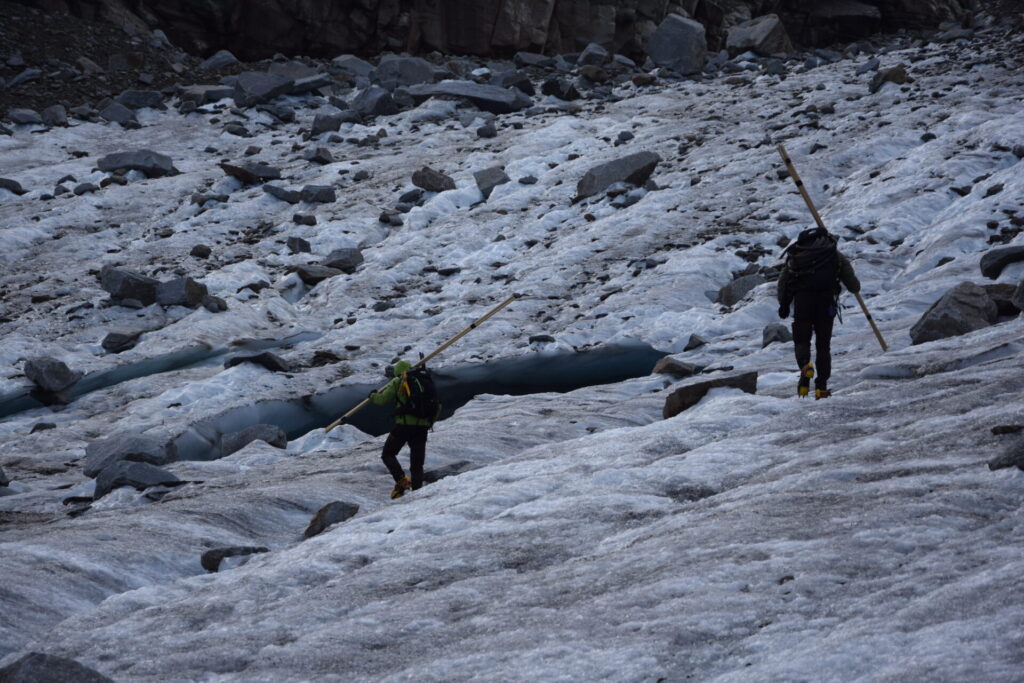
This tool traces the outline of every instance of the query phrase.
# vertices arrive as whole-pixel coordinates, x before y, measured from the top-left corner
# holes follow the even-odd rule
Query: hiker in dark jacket
[[[778,281],[779,317],[788,318],[792,303],[794,349],[800,376],[798,382],[798,397],[808,396],[811,378],[814,377],[816,399],[828,398],[832,394],[827,387],[831,372],[830,344],[834,319],[838,311],[838,299],[844,285],[852,294],[860,291],[860,284],[848,259],[838,251],[836,238],[823,228],[814,228],[801,232],[796,241],[786,249],[786,259]],[[815,366],[811,361],[811,335],[815,338],[817,373],[815,378]]]
[[[394,425],[385,442],[382,453],[382,459],[395,481],[395,486],[390,495],[394,498],[399,498],[409,489],[417,490],[423,485],[423,471],[426,452],[427,432],[440,415],[441,405],[433,395],[436,408],[431,407],[432,416],[424,417],[411,414],[412,404],[410,397],[421,394],[425,384],[410,371],[412,364],[401,359],[394,365],[394,377],[384,388],[369,395],[370,402],[383,406],[395,403]],[[407,477],[396,456],[407,443],[409,445],[411,478]]]

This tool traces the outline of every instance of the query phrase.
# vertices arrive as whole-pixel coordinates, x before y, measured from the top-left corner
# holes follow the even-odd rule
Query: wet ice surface
[[[220,358],[87,393],[59,413],[41,407],[0,420],[0,460],[16,494],[0,497],[0,663],[30,648],[75,658],[119,680],[513,680],[1016,679],[1024,662],[1020,509],[1024,471],[989,472],[984,463],[1009,442],[990,427],[1022,423],[1021,319],[957,338],[910,348],[907,330],[940,294],[964,279],[984,284],[977,262],[1013,211],[1024,212],[1021,161],[1011,150],[1024,142],[1020,43],[984,32],[978,41],[882,54],[883,67],[908,62],[916,83],[869,94],[856,60],[746,85],[685,83],[654,90],[619,89],[625,99],[573,115],[503,116],[500,138],[485,143],[459,124],[413,123],[429,105],[351,133],[390,131],[379,150],[337,145],[337,164],[311,168],[289,149],[315,112],[300,109],[300,123],[245,140],[221,134],[202,117],[150,112],[138,132],[88,124],[55,133],[0,138],[0,173],[33,190],[22,199],[0,190],[5,322],[0,340],[0,395],[24,390],[21,359],[45,352],[93,374],[204,343],[212,348],[309,332],[309,339],[274,351],[301,366],[319,349],[336,352],[344,363],[276,375],[249,364],[223,370]],[[349,429],[310,432],[282,451],[257,443],[223,460],[168,465],[186,484],[155,502],[129,489],[117,490],[74,519],[61,500],[92,493],[78,461],[90,440],[124,429],[174,435],[201,420],[263,400],[299,398],[338,383],[377,383],[381,367],[408,345],[428,351],[513,291],[525,296],[445,354],[440,365],[538,353],[528,336],[551,333],[559,350],[638,340],[702,365],[761,371],[758,396],[719,389],[676,419],[661,421],[667,379],[655,376],[563,394],[477,397],[431,433],[427,468],[461,471],[392,504],[378,440]],[[850,307],[835,337],[834,399],[823,403],[792,400],[791,344],[760,347],[762,326],[775,320],[774,284],[763,285],[730,311],[708,298],[748,263],[734,252],[761,246],[773,264],[779,235],[794,237],[809,219],[766,138],[786,144],[825,219],[854,261],[868,303],[892,350],[883,355],[860,312]],[[102,308],[105,295],[90,272],[109,262],[167,278],[180,266],[229,302],[229,313]],[[293,208],[225,177],[215,162],[238,159],[252,143],[285,171],[284,187],[340,183],[338,204],[315,208],[317,227],[292,225]],[[36,200],[65,174],[96,181],[95,157],[134,146],[168,152],[184,174],[46,203]],[[577,180],[593,165],[639,149],[661,153],[656,190],[623,211],[601,199],[570,205]],[[357,274],[330,279],[291,303],[288,266],[312,260],[283,246],[291,234],[310,240],[316,259],[341,246],[362,245],[366,262]],[[452,174],[459,187],[412,211],[398,230],[376,222],[424,163]],[[228,571],[206,576],[198,561],[203,551],[225,545],[266,545],[272,550]],[[309,541],[299,541],[311,514],[332,499],[360,504],[358,516]],[[121,325],[149,329],[135,349],[112,357],[99,348],[104,333]],[[498,163],[514,179],[481,204],[471,173]],[[229,192],[231,200],[200,213],[188,200],[194,191]],[[214,248],[209,262],[186,256],[197,242]],[[692,332],[711,340],[697,351],[680,353]],[[831,103],[816,129],[802,110]],[[52,302],[29,304],[30,295],[69,289]],[[637,136],[626,148],[606,143],[624,129]],[[1018,263],[997,280],[1016,285],[1024,274]],[[268,234],[247,244],[242,232],[262,223]],[[273,286],[258,293],[238,289],[260,279]],[[58,428],[28,435],[43,420]],[[642,258],[662,263],[635,273]],[[425,267],[462,269],[443,277]]]

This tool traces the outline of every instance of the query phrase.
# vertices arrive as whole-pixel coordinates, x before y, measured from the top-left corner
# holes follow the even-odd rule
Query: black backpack
[[[410,370],[403,375],[399,390],[400,396],[404,396],[405,400],[397,402],[395,416],[408,416],[428,420],[432,423],[436,420],[442,404],[439,399],[434,382],[430,373],[425,367],[417,367]]]
[[[839,282],[839,259],[836,238],[823,228],[811,228],[800,233],[796,241],[786,249],[786,264],[793,276],[794,291],[810,291],[827,292],[837,297],[841,290]]]

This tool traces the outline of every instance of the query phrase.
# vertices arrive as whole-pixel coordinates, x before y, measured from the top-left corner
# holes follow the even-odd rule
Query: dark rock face
[[[332,525],[347,520],[359,512],[359,504],[336,501],[322,507],[311,520],[310,523],[304,533],[305,538],[309,538],[318,535]]]
[[[243,448],[253,441],[261,440],[276,448],[285,448],[287,444],[287,437],[284,431],[276,425],[262,424],[257,424],[240,431],[224,435],[221,441],[221,457],[225,457]]]
[[[710,389],[722,387],[738,388],[747,393],[756,394],[757,372],[749,372],[690,384],[675,390],[667,399],[663,411],[663,418],[668,419],[675,416],[698,403]]]
[[[241,546],[218,548],[204,552],[201,558],[201,566],[209,572],[217,572],[223,560],[232,557],[238,557],[269,552],[269,548],[265,547]]]
[[[640,186],[648,180],[661,159],[658,154],[651,152],[640,152],[596,166],[590,169],[578,183],[576,201],[600,193],[611,185],[618,182],[625,182]]]
[[[32,652],[0,670],[0,681],[14,683],[113,683],[113,680],[73,660],[42,653]]]
[[[96,483],[94,499],[98,500],[115,489],[126,486],[130,486],[140,491],[155,486],[181,483],[179,479],[174,475],[158,467],[145,463],[122,460],[114,462],[102,469],[96,478]]]
[[[113,463],[123,460],[148,463],[154,465],[164,465],[177,460],[177,450],[172,440],[165,442],[150,436],[135,434],[121,434],[90,443],[86,448],[86,457],[83,471],[86,476],[95,478],[98,474]]]
[[[998,318],[998,308],[985,289],[971,282],[963,282],[947,292],[920,318],[910,330],[913,345],[960,335],[986,327],[996,322]]]

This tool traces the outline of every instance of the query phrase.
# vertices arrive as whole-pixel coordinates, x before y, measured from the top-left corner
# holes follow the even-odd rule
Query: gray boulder
[[[726,46],[730,54],[734,56],[747,51],[752,51],[763,57],[783,57],[793,52],[793,46],[784,26],[778,16],[774,14],[768,14],[739,24],[729,29]]]
[[[373,85],[360,93],[351,104],[352,110],[363,116],[393,115],[399,113],[400,109],[389,91],[377,85]]]
[[[37,80],[44,75],[41,69],[29,67],[25,69],[10,79],[7,83],[7,87],[12,89],[19,85]]]
[[[415,85],[408,88],[408,92],[416,102],[421,102],[431,97],[454,97],[467,99],[481,110],[496,114],[512,113],[532,106],[533,102],[531,98],[517,88],[508,89],[493,85],[479,84],[472,81],[458,81],[452,80],[439,83]]]
[[[47,357],[38,357],[27,360],[24,366],[24,375],[43,391],[51,393],[58,394],[70,388],[84,376],[82,372],[73,371],[64,363],[55,359]]]
[[[68,125],[68,117],[66,108],[58,103],[44,109],[41,113],[41,117],[45,125],[53,127],[62,127]]]
[[[336,501],[324,506],[314,515],[304,533],[305,538],[310,538],[323,532],[330,526],[346,520],[357,514],[359,510],[359,504]]]
[[[278,74],[259,72],[244,72],[238,76],[235,82],[232,96],[238,106],[247,107],[269,102],[275,98],[289,93],[294,85],[294,81],[290,78]]]
[[[754,274],[738,277],[720,289],[715,302],[728,306],[733,306],[741,300],[753,289],[757,286],[767,281],[761,274]]]
[[[599,193],[615,183],[622,182],[630,183],[641,187],[648,180],[662,158],[656,153],[644,151],[629,155],[591,168],[578,183],[575,202]]]
[[[133,348],[137,343],[138,339],[143,332],[140,330],[116,330],[107,334],[104,338],[101,343],[102,348],[108,352],[116,354]]]
[[[238,165],[226,163],[220,163],[219,166],[227,175],[237,178],[244,184],[248,185],[259,184],[271,180],[277,180],[281,179],[281,174],[280,169],[264,163],[245,163]]]
[[[306,160],[321,165],[331,164],[335,162],[333,155],[327,147],[315,147],[317,148],[305,151],[302,156]]]
[[[0,669],[0,682],[5,683],[114,683],[113,680],[73,660],[42,653],[33,652],[24,656],[7,666]]]
[[[332,251],[323,262],[325,266],[336,269],[349,274],[353,273],[359,265],[365,261],[361,251],[356,248],[340,248]]]
[[[980,263],[980,267],[982,275],[990,279],[994,279],[998,278],[1005,267],[1013,263],[1024,261],[1024,246],[1010,246],[987,251],[982,257]]]
[[[164,97],[162,93],[157,91],[130,90],[126,90],[115,98],[116,101],[127,108],[135,110],[143,108],[158,108],[163,106]]]
[[[578,66],[584,66],[588,65],[597,66],[602,66],[611,61],[611,56],[607,50],[598,43],[590,42],[577,58],[576,62]]]
[[[217,52],[213,55],[202,62],[199,67],[201,70],[216,71],[239,63],[239,61],[229,50],[223,49]]]
[[[434,170],[429,167],[423,167],[413,173],[412,178],[413,184],[420,188],[429,192],[440,192],[450,190],[454,190],[456,187],[454,180],[449,176],[445,174]]]
[[[373,65],[360,58],[350,54],[346,54],[337,57],[332,60],[333,65],[353,76],[369,78],[375,69]]]
[[[105,172],[113,172],[120,169],[139,170],[151,179],[170,175],[176,175],[180,172],[174,167],[173,162],[169,156],[145,149],[122,152],[106,155],[97,162],[98,169]]]
[[[136,434],[118,434],[107,438],[91,442],[86,448],[86,455],[83,471],[87,477],[95,478],[106,468],[112,464],[123,460],[146,463],[159,466],[174,462],[177,458],[177,450],[173,441],[163,441],[151,436]]]
[[[128,300],[134,300],[145,306],[156,302],[156,289],[159,282],[152,278],[130,271],[120,269],[109,266],[105,266],[101,271],[101,287],[110,294],[111,298],[116,302]]]
[[[339,115],[329,114],[317,114],[314,119],[310,133],[311,136],[315,137],[325,132],[338,132],[342,123],[342,119]]]
[[[426,83],[432,83],[435,79],[434,75],[435,69],[431,63],[419,57],[386,56],[382,58],[380,64],[369,76],[370,80],[388,90],[393,90],[397,87],[404,87]]]
[[[489,84],[503,88],[515,88],[522,92],[526,95],[531,97],[535,95],[536,91],[533,83],[527,75],[520,71],[516,70],[512,70],[496,75],[491,80]]]
[[[762,338],[762,349],[773,343],[778,342],[786,343],[793,340],[792,334],[788,326],[780,322],[774,322],[769,324],[763,329]]]
[[[308,185],[303,187],[300,194],[302,201],[313,203],[333,203],[337,199],[335,190],[333,186],[312,185]]]
[[[284,201],[290,204],[298,204],[301,200],[301,196],[300,192],[286,189],[276,185],[266,184],[263,187],[263,191],[279,200]]]
[[[17,125],[38,125],[44,123],[39,113],[34,110],[25,108],[15,108],[8,111],[7,117],[10,122]]]
[[[677,360],[670,356],[666,356],[658,361],[653,368],[652,373],[657,374],[668,374],[687,377],[700,373],[701,367],[695,364]]]
[[[668,419],[673,417],[695,405],[713,388],[728,387],[737,388],[747,393],[756,394],[757,379],[758,375],[756,372],[748,372],[689,384],[673,391],[666,400],[663,410],[663,418]]]
[[[503,167],[497,166],[479,171],[474,173],[474,178],[485,199],[488,199],[493,191],[497,186],[511,182],[510,178],[504,171]]]
[[[869,85],[869,92],[873,94],[878,92],[886,83],[903,84],[907,83],[908,77],[907,69],[904,64],[900,64],[895,67],[881,71],[878,71],[872,79]]]
[[[6,190],[18,195],[22,195],[27,193],[18,182],[11,179],[4,178],[0,178],[0,189]]]
[[[296,272],[304,283],[312,287],[325,280],[342,274],[342,271],[324,266],[311,264],[296,267]]]
[[[646,47],[647,54],[656,65],[672,69],[682,74],[693,74],[703,71],[707,47],[707,43],[704,26],[696,21],[671,13],[663,20],[649,40]]]
[[[1024,439],[1020,439],[1001,454],[992,459],[988,463],[989,470],[996,470],[1014,466],[1024,471]]]
[[[234,356],[225,361],[224,368],[230,368],[245,362],[251,363],[259,365],[272,372],[288,372],[290,368],[289,364],[277,355],[270,352],[260,352],[262,353],[251,355],[240,355]]]
[[[183,306],[191,308],[196,308],[201,305],[208,293],[206,286],[190,277],[181,277],[168,281],[159,283],[156,287],[156,302],[163,306]]]
[[[684,348],[684,351],[690,351],[701,347],[707,344],[708,340],[697,334],[691,334]]]
[[[286,245],[291,253],[295,254],[302,253],[311,253],[312,249],[310,243],[306,240],[297,236],[289,236]]]
[[[117,102],[112,101],[99,111],[99,116],[107,121],[113,122],[124,125],[130,122],[136,122],[136,118],[135,114],[132,110]]]
[[[94,500],[98,500],[117,488],[130,486],[138,490],[143,490],[149,487],[179,483],[180,479],[171,473],[148,463],[120,460],[111,463],[102,469],[96,477],[95,491],[93,496]]]
[[[987,327],[996,322],[998,318],[998,308],[985,289],[971,282],[963,282],[947,292],[927,310],[909,331],[913,345],[965,334],[969,332]]]
[[[234,88],[229,86],[221,85],[191,85],[182,89],[179,93],[179,99],[183,102],[192,102],[197,105],[201,105],[221,100],[232,96],[234,92]]]
[[[287,437],[284,431],[276,425],[264,424],[256,424],[240,431],[224,435],[221,440],[220,449],[221,457],[225,457],[240,450],[253,441],[261,440],[276,448],[283,449],[287,447]]]
[[[269,552],[269,548],[265,547],[239,546],[217,548],[204,552],[201,557],[201,566],[209,572],[217,572],[223,560],[232,557],[241,557]]]
[[[549,76],[541,85],[541,93],[545,95],[553,96],[566,101],[570,101],[578,99],[582,96],[574,84],[564,78],[557,76]]]

